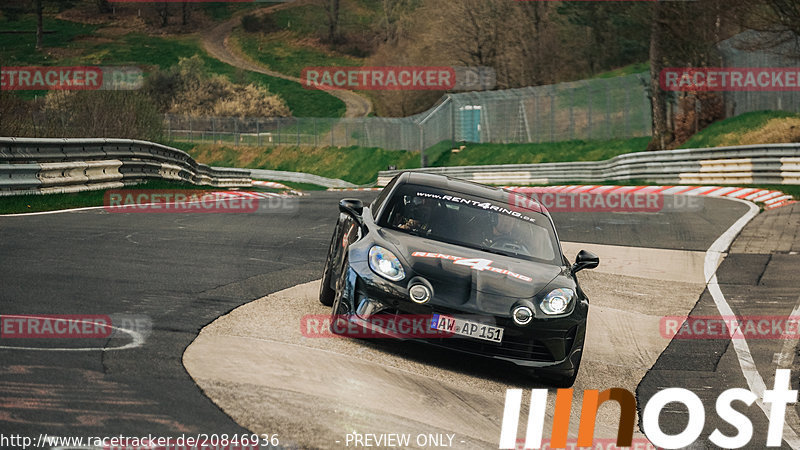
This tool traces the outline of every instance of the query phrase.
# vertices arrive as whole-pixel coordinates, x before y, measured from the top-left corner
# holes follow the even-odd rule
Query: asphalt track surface
[[[201,329],[216,318],[255,299],[319,278],[337,211],[337,200],[345,195],[371,201],[374,192],[329,193],[319,191],[302,198],[297,214],[113,214],[98,210],[20,217],[0,217],[0,302],[2,314],[123,314],[152,320],[152,330],[137,348],[115,351],[40,351],[5,347],[112,347],[130,344],[130,336],[115,337],[108,342],[49,342],[0,339],[0,427],[4,434],[78,436],[137,436],[147,433],[159,436],[204,433],[248,433],[201,393],[182,365],[182,354]],[[561,240],[565,241],[652,248],[703,251],[748,209],[743,205],[720,199],[705,199],[703,211],[659,213],[554,213]],[[639,398],[646,398],[655,387],[680,386],[713,372],[716,387],[747,387],[728,347],[708,348],[720,342],[693,342],[691,348],[681,348],[671,343],[639,386]],[[769,252],[725,260],[719,272],[723,289],[746,305],[749,293],[735,283],[755,285],[771,279],[784,296],[770,302],[776,310],[792,309],[797,302],[785,264]],[[763,442],[763,415],[753,414],[757,434],[752,442]],[[721,355],[711,371],[701,352]],[[772,270],[758,272],[753,257]],[[771,349],[758,352],[759,357],[774,358]],[[685,368],[693,364],[699,365],[687,379]],[[727,369],[723,374],[715,372],[720,366]],[[762,371],[769,387],[768,371]]]

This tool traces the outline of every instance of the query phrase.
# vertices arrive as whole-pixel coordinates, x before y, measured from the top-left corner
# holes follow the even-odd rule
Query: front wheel
[[[336,283],[336,288],[334,292],[334,298],[332,302],[331,315],[331,331],[336,334],[342,334],[338,331],[345,328],[341,328],[346,319],[343,317],[349,313],[349,309],[345,300],[347,279],[347,255],[343,261],[343,265]]]
[[[331,276],[330,272],[331,268],[331,260],[334,243],[336,240],[336,233],[334,232],[326,259],[321,282],[319,294],[319,300],[322,305],[327,306],[332,306],[336,294],[335,290],[330,287]]]

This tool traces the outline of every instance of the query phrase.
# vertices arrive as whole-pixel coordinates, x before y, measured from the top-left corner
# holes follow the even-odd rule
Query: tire
[[[322,305],[330,307],[333,303],[336,294],[335,290],[330,287],[331,274],[330,273],[331,259],[334,243],[336,239],[336,233],[334,232],[328,251],[322,277],[319,294],[319,300]]]
[[[348,309],[342,307],[342,304],[345,291],[345,287],[347,280],[347,267],[348,263],[347,256],[345,255],[342,267],[340,271],[339,276],[336,282],[336,288],[334,292],[334,298],[331,305],[331,332],[338,334],[336,330],[335,325],[339,319],[338,318],[340,315],[349,313]]]

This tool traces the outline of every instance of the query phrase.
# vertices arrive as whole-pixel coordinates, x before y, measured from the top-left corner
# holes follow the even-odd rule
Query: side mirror
[[[596,268],[599,264],[599,257],[592,253],[585,250],[581,250],[578,254],[576,258],[575,262],[572,266],[572,274],[576,273],[581,270],[586,269],[592,269]]]
[[[339,208],[340,212],[353,216],[356,220],[360,220],[363,212],[363,201],[356,199],[342,199],[339,203]]]

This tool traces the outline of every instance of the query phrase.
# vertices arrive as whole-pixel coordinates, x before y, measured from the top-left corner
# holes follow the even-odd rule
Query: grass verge
[[[681,148],[701,148],[738,145],[800,142],[800,114],[780,111],[756,111],[713,123],[703,130],[691,137]]]
[[[254,60],[267,66],[272,70],[296,77],[301,77],[303,68],[308,67],[347,66],[357,66],[362,64],[362,60],[356,58],[338,55],[320,48],[301,44],[292,41],[286,33],[281,33],[265,35],[244,32],[240,29],[234,32],[232,37],[246,55]]]
[[[521,164],[578,161],[596,161],[605,160],[623,154],[644,151],[650,138],[649,137],[603,141],[583,141],[579,140],[536,144],[460,144],[455,148],[464,147],[457,152],[453,152],[452,143],[448,141],[442,142],[426,150],[429,165],[438,167],[451,166],[508,164]]]
[[[304,183],[285,181],[276,181],[282,184],[295,190],[302,191],[323,191],[328,189],[327,187],[309,183]]]
[[[0,214],[11,214],[41,212],[78,208],[103,206],[106,190],[41,195],[30,194],[0,197]],[[217,188],[209,186],[200,186],[188,183],[158,179],[148,181],[135,185],[128,186],[119,189],[134,190],[187,190],[210,191],[222,191],[226,188]],[[274,189],[248,188],[248,190],[270,192],[280,192]]]
[[[367,184],[376,181],[379,170],[385,170],[391,165],[403,169],[420,168],[419,153],[408,151],[390,151],[378,148],[352,147],[322,147],[318,148],[304,147],[290,147],[286,146],[265,148],[240,146],[236,147],[221,145],[199,145],[190,149],[183,147],[191,156],[200,162],[214,166],[268,169],[309,173],[331,178],[341,179],[359,185]]]
[[[132,32],[118,36],[104,36],[101,27],[44,17],[44,29],[54,32],[44,35],[44,51],[35,50],[35,34],[27,34],[0,40],[0,56],[4,66],[51,65],[69,66],[94,65],[130,65],[139,66],[146,72],[157,68],[166,69],[176,64],[181,57],[187,58],[196,54],[202,57],[207,73],[224,75],[236,83],[242,84],[255,83],[283,97],[295,117],[342,117],[347,109],[344,102],[322,91],[305,89],[298,83],[254,72],[245,71],[210,57],[202,47],[198,37],[194,35],[161,37],[137,32]],[[0,31],[24,29],[35,29],[34,17],[28,14],[14,23],[0,17]],[[20,97],[29,99],[46,94],[46,91],[21,91]]]

